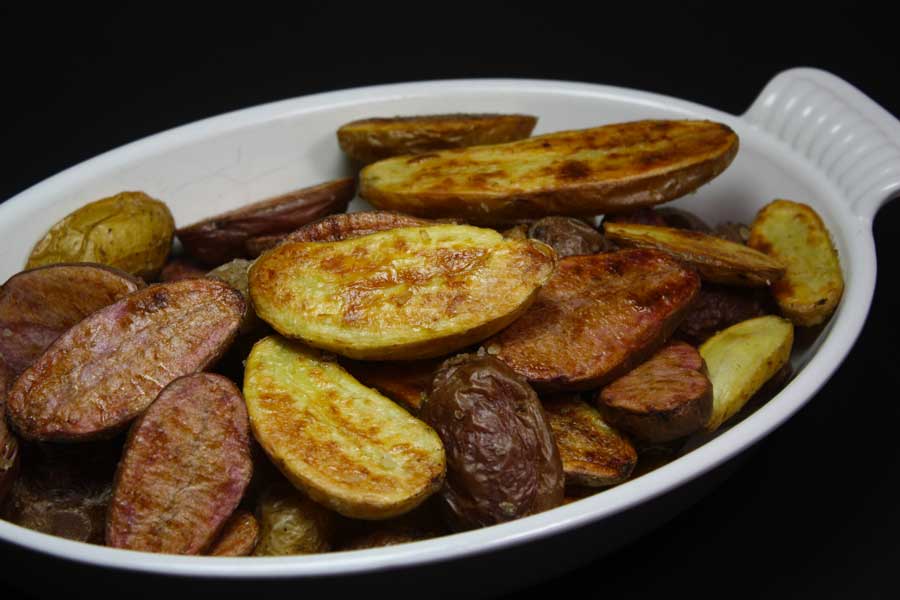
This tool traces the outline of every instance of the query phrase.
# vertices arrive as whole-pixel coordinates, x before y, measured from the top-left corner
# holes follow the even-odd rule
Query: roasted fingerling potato
[[[364,165],[394,156],[423,153],[438,150],[509,142],[527,138],[537,124],[537,117],[517,114],[467,114],[460,113],[384,118],[370,118],[353,121],[340,127],[337,133],[338,142],[342,151],[350,158]]]
[[[515,142],[391,158],[369,165],[360,172],[360,196],[377,208],[398,211],[426,218],[449,217],[463,218],[472,223],[491,224],[556,215],[565,216],[587,216],[624,211],[659,204],[691,192],[721,173],[732,161],[738,149],[738,137],[727,125],[708,121],[677,121],[647,120],[553,133]]]
[[[350,358],[368,360],[410,360],[442,356],[481,341],[514,321],[529,305],[540,288],[551,278],[556,266],[556,255],[550,247],[532,240],[511,240],[492,230],[460,225],[437,225],[426,227],[399,228],[338,242],[287,242],[259,257],[250,270],[250,295],[258,315],[283,335]]]
[[[767,315],[736,324],[716,334],[701,345],[699,351],[706,365],[713,390],[713,405],[711,414],[705,425],[706,431],[714,431],[730,418],[740,411],[747,402],[766,382],[782,369],[789,360],[794,337],[794,328],[790,321],[774,315]]]
[[[764,287],[778,281],[786,270],[781,261],[744,245],[735,243],[713,235],[682,229],[646,225],[614,223],[604,223],[604,235],[611,241],[624,247],[651,248],[665,252],[694,268],[707,281],[732,285]]]
[[[444,478],[445,464],[444,448],[434,430],[376,391],[361,384],[334,360],[319,351],[277,336],[270,336],[256,343],[248,358],[244,378],[244,391],[254,435],[271,460],[291,482],[315,501],[347,517],[366,519],[390,518],[411,510],[440,488]]]
[[[748,245],[784,263],[787,273],[772,286],[772,293],[782,313],[798,326],[814,326],[822,323],[834,312],[842,295],[844,285],[839,257],[822,218],[808,205],[787,200],[775,200],[761,210],[752,224]]]
[[[29,269],[52,264],[86,262],[111,266],[151,282],[163,267],[170,252],[174,233],[174,219],[166,204],[139,191],[126,191],[85,205],[71,213],[51,227],[45,236],[34,247],[25,266]]]

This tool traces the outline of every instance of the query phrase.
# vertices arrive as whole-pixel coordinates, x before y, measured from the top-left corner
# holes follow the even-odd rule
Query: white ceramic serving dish
[[[539,115],[537,133],[645,118],[706,118],[728,123],[740,136],[741,147],[735,162],[718,179],[678,202],[712,222],[735,220],[749,222],[762,205],[779,196],[812,204],[827,222],[842,260],[846,287],[839,309],[816,342],[795,356],[796,377],[770,402],[708,443],[654,472],[588,498],[511,523],[416,543],[363,551],[277,558],[228,559],[145,554],[77,543],[31,531],[0,520],[0,540],[5,541],[6,566],[46,561],[40,585],[70,587],[78,577],[101,577],[106,586],[127,578],[130,595],[140,595],[190,579],[193,591],[214,590],[217,595],[242,595],[285,584],[295,591],[316,587],[332,592],[387,583],[395,597],[426,589],[429,597],[452,590],[477,595],[511,589],[569,569],[615,547],[668,516],[710,486],[725,464],[784,422],[822,387],[850,350],[866,318],[875,284],[876,262],[870,223],[880,204],[900,192],[900,122],[850,85],[826,72],[798,68],[775,76],[744,115],[736,116],[685,101],[638,91],[591,84],[528,80],[463,80],[386,85],[320,94],[242,110],[181,127],[119,148],[54,176],[0,205],[0,234],[5,251],[0,257],[0,281],[21,269],[34,242],[58,219],[86,202],[127,189],[140,189],[167,202],[181,225],[257,199],[348,174],[351,170],[338,149],[334,132],[342,123],[366,116],[458,112],[518,112]]]

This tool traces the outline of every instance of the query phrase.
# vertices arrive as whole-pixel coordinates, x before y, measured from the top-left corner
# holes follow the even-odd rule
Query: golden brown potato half
[[[384,395],[398,403],[412,413],[416,413],[429,394],[434,376],[443,359],[427,359],[418,361],[380,362],[364,361],[341,361],[346,369],[363,384],[374,388]]]
[[[34,247],[26,265],[27,269],[53,264],[87,262],[111,266],[149,281],[153,280],[163,267],[170,252],[174,233],[174,220],[166,205],[142,192],[130,191],[89,203],[73,212],[55,224]]]
[[[445,470],[445,457],[440,438],[431,428],[376,391],[362,385],[334,361],[330,361],[317,351],[275,335],[256,343],[248,358],[244,378],[244,390],[252,428],[256,438],[271,459],[292,483],[316,501],[346,516],[364,519],[383,519],[409,511],[441,487]]]
[[[748,245],[781,261],[786,265],[786,275],[772,286],[772,292],[782,313],[799,326],[810,326],[820,324],[830,317],[842,296],[843,281],[840,263],[828,231],[819,215],[808,205],[786,200],[775,200],[759,212],[752,226]]]
[[[487,144],[497,144],[519,140],[529,137],[537,122],[537,118],[529,115],[513,114],[440,114],[431,115],[385,118],[371,118],[354,121],[343,126],[337,132],[339,145],[347,156],[365,165],[388,157]]]
[[[747,402],[770,378],[781,370],[789,359],[793,342],[793,326],[790,321],[774,315],[767,315],[736,324],[716,334],[699,347],[699,351],[705,362],[713,389],[713,406],[712,413],[704,428],[708,431],[714,431],[725,421],[737,413]]]
[[[233,259],[248,257],[247,242],[258,236],[291,232],[301,226],[332,213],[344,211],[355,194],[356,184],[354,178],[344,178],[289,192],[276,197],[256,202],[178,229],[177,235],[189,256],[207,265],[214,267]]]
[[[258,315],[284,336],[302,339],[308,344],[356,359],[375,360],[409,360],[441,356],[480,341],[511,323],[527,308],[542,285],[552,276],[557,261],[553,249],[539,242],[506,239],[496,231],[461,225],[438,225],[427,227],[400,228],[339,242],[287,242],[261,256],[250,270],[250,293]]]
[[[567,486],[603,487],[618,484],[628,479],[637,461],[637,453],[629,441],[606,423],[600,413],[574,395],[558,395],[542,398],[543,407],[561,456]]]
[[[361,170],[359,195],[376,207],[429,218],[458,217],[473,223],[493,223],[555,215],[585,216],[624,211],[658,204],[691,192],[720,173],[729,165],[738,150],[738,137],[724,124],[705,121],[656,121],[631,122],[550,134],[515,142],[386,159]]]
[[[712,235],[684,229],[625,223],[604,223],[604,232],[607,238],[620,246],[657,249],[667,253],[696,269],[702,278],[708,281],[732,285],[753,286],[766,286],[780,279],[786,270],[782,262],[754,249]]]

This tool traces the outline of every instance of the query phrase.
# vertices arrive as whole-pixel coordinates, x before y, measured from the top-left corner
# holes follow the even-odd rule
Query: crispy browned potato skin
[[[695,299],[700,287],[699,277],[666,254],[654,250],[634,249],[594,255],[569,257],[561,260],[556,274],[540,291],[536,300],[522,316],[507,328],[483,344],[487,351],[505,362],[539,389],[573,391],[595,389],[622,375],[644,360],[664,343],[680,323]]]
[[[248,257],[246,242],[252,238],[264,235],[291,232],[299,227],[329,214],[346,210],[348,204],[355,194],[355,181],[351,178],[345,178],[294,191],[280,196],[251,204],[201,221],[177,230],[176,235],[190,256],[209,266],[214,267],[233,259]]]
[[[444,359],[436,358],[417,361],[389,362],[355,361],[343,360],[342,364],[352,375],[365,385],[376,389],[414,414],[418,411],[430,392],[434,375]]]
[[[218,537],[211,546],[208,552],[209,556],[248,556],[252,554],[257,544],[260,533],[260,526],[258,521],[252,513],[246,510],[238,509],[226,521]]]
[[[7,409],[10,422],[23,438],[50,441],[76,441],[110,436],[119,431],[151,404],[161,389],[179,376],[200,371],[216,361],[233,341],[246,306],[239,292],[221,281],[201,277],[145,287],[88,316],[57,338],[37,360],[21,374],[10,392]]]
[[[199,554],[208,548],[239,503],[253,473],[249,445],[249,421],[242,396],[233,383],[222,376],[206,373],[200,373],[176,379],[160,392],[158,397],[131,429],[116,476],[106,529],[106,544],[113,547],[152,552],[183,554]]]
[[[502,362],[488,355],[459,355],[445,362],[435,377],[431,393],[418,415],[437,431],[444,445],[447,458],[447,477],[441,492],[450,525],[455,529],[470,529],[504,522],[552,508],[562,503],[565,479],[559,452],[537,396],[528,383]]]
[[[20,447],[22,468],[10,491],[0,517],[23,527],[81,542],[103,544],[107,509],[112,493],[112,484],[117,463],[121,454],[122,440],[118,439],[76,444],[47,444],[23,442]]]
[[[297,241],[312,242],[329,242],[345,240],[401,227],[427,226],[437,224],[433,220],[414,217],[391,211],[359,211],[351,213],[341,213],[325,217],[282,236],[265,236],[248,240],[247,247],[251,256],[257,256],[264,251],[274,247],[283,242]]]
[[[206,274],[205,276],[221,280],[240,292],[247,306],[239,331],[241,335],[247,335],[263,333],[266,327],[256,314],[249,292],[249,271],[254,262],[246,259],[235,259],[217,267]]]
[[[667,253],[696,269],[704,280],[738,286],[763,287],[779,280],[784,274],[785,268],[782,262],[749,247],[726,240],[717,236],[684,229],[646,225],[614,223],[604,223],[604,233],[609,240],[620,246],[656,249]]]
[[[473,223],[487,224],[555,215],[584,216],[621,212],[658,204],[686,194],[714,178],[730,164],[738,150],[738,136],[726,125],[705,121],[650,121],[609,125],[590,129],[559,132],[504,144],[483,146],[387,159],[364,168],[360,174],[360,196],[378,208],[399,211],[428,218],[459,217]]]
[[[650,359],[604,388],[598,396],[598,404],[607,420],[613,425],[639,439],[651,443],[663,443],[687,436],[702,428],[708,420],[712,410],[712,386],[705,372],[705,366],[702,358],[696,349],[683,342],[672,342],[653,355]]]
[[[629,441],[605,423],[599,412],[585,402],[576,394],[559,394],[542,397],[542,404],[561,457],[567,486],[603,487],[618,484],[628,479],[637,461],[637,453]]]
[[[171,213],[165,204],[139,191],[127,191],[89,203],[74,211],[56,223],[34,247],[26,265],[30,269],[51,264],[83,262],[99,263],[120,269],[149,281],[155,279],[171,251],[175,224]]]
[[[354,121],[342,126],[337,133],[338,142],[343,152],[352,159],[364,165],[395,156],[478,145],[503,143],[528,138],[537,123],[537,117],[518,114],[441,114],[431,115],[385,118],[371,118]]]
[[[0,289],[0,356],[16,375],[32,364],[58,336],[92,313],[145,286],[143,281],[120,270],[93,263],[75,263],[71,264],[56,264],[24,271],[12,276]]]
[[[357,550],[395,545],[433,538],[450,532],[441,518],[439,502],[434,502],[430,500],[410,512],[395,518],[376,522],[348,521],[344,532],[335,549],[339,551]]]
[[[14,376],[12,372],[6,365],[4,361],[0,356],[0,506],[2,506],[4,499],[17,475],[19,470],[20,460],[18,441],[7,427],[5,413],[5,406],[8,389],[12,384]]]

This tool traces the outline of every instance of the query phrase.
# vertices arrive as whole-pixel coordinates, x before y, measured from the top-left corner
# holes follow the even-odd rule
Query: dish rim
[[[0,219],[20,219],[37,200],[96,172],[229,131],[347,105],[431,95],[444,91],[505,91],[583,96],[696,114],[740,128],[742,140],[752,139],[752,147],[770,149],[785,161],[785,171],[805,181],[819,180],[828,206],[852,253],[843,269],[854,267],[838,311],[825,331],[819,349],[781,392],[743,421],[676,460],[652,472],[608,490],[546,512],[487,528],[383,548],[302,556],[234,558],[164,555],[109,548],[76,542],[0,521],[0,539],[34,551],[93,566],[166,575],[225,578],[253,578],[316,577],[356,574],[425,565],[497,551],[564,532],[620,513],[660,496],[707,473],[747,449],[780,426],[818,393],[854,345],[868,314],[875,283],[875,251],[868,218],[854,214],[845,196],[815,165],[745,118],[689,101],[655,93],[608,85],[557,80],[501,79],[438,80],[376,85],[321,93],[249,107],[187,124],[132,142],[66,169],[7,200],[0,208]]]

